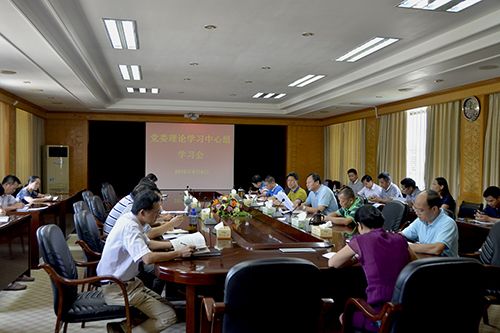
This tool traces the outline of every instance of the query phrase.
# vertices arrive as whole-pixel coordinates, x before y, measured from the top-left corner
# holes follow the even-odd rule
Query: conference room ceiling
[[[155,114],[184,114],[190,112],[206,115],[224,115],[293,118],[324,118],[406,99],[500,76],[500,0],[484,0],[458,13],[398,8],[399,0],[251,0],[155,0],[141,1],[119,0],[5,0],[0,2],[0,88],[51,111],[125,112]],[[139,47],[135,50],[113,49],[104,24],[106,18],[135,20]],[[395,38],[399,41],[355,62],[340,62],[336,59],[376,36]],[[120,74],[119,65],[141,65],[142,81],[125,81]],[[309,74],[326,76],[302,88],[287,85]],[[159,88],[159,94],[127,93],[127,88]],[[251,98],[259,92],[285,94],[283,98]]]

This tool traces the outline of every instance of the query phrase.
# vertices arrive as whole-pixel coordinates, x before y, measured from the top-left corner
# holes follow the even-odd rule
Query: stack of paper
[[[199,251],[208,250],[205,240],[204,236],[199,232],[196,232],[196,233],[184,235],[180,236],[175,239],[170,240],[174,249],[174,250],[178,250],[183,247],[186,246],[193,246],[196,248],[197,252]]]

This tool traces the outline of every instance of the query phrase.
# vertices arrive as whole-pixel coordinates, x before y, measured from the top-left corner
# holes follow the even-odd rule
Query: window
[[[426,131],[427,123],[426,125],[427,117],[427,107],[423,107],[419,108],[413,109],[407,111],[407,129],[406,152],[406,161],[407,177],[414,179],[417,185],[421,190],[425,189],[424,173],[425,163]]]

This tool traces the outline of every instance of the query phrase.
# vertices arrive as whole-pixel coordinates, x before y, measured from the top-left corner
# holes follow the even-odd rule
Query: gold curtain
[[[498,93],[489,95],[489,105],[488,116],[484,148],[484,165],[483,176],[484,184],[483,188],[493,185],[500,186],[500,131],[499,132],[500,124],[500,93]]]
[[[339,180],[344,184],[348,183],[347,170],[351,168],[357,169],[359,175],[363,175],[365,168],[365,124],[365,119],[328,126],[326,130],[327,138],[326,143],[327,147],[326,151],[327,153],[326,160],[327,164],[325,168],[326,172],[325,178],[329,178],[333,180]]]
[[[398,112],[393,114],[384,115],[380,117],[379,137],[377,151],[377,164],[379,172],[388,172],[391,176],[393,182],[398,186],[401,179],[406,177],[406,152],[407,112]],[[372,175],[375,179],[378,175]]]
[[[10,158],[9,143],[9,113],[8,115],[9,109],[8,104],[0,101],[0,162],[1,160],[0,167],[0,179],[1,179],[8,174]]]
[[[41,172],[41,148],[44,143],[44,120],[20,109],[16,109],[16,174],[24,184],[32,174],[42,177]]]
[[[437,177],[443,177],[447,179],[452,196],[457,200],[460,187],[459,181],[460,167],[460,155],[459,153],[460,141],[459,137],[460,133],[460,101],[455,101],[448,103],[433,105],[428,108],[427,117],[427,133],[425,175],[426,188],[429,188],[433,179]]]

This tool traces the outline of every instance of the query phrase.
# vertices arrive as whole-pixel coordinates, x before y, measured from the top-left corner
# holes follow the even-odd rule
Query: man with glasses
[[[139,332],[161,332],[176,322],[176,314],[171,305],[157,294],[144,286],[142,281],[137,278],[140,263],[151,264],[182,257],[189,257],[195,248],[186,246],[176,251],[172,250],[172,244],[167,241],[150,240],[143,231],[144,226],[154,224],[161,210],[160,202],[161,198],[155,191],[147,190],[140,193],[135,197],[131,212],[122,215],[117,221],[107,238],[97,270],[98,276],[112,275],[127,283],[127,291],[130,305],[135,307],[149,317],[136,328]],[[112,305],[125,305],[119,286],[112,282],[104,282],[102,287],[106,303]],[[124,329],[123,324],[119,323],[107,323],[108,332],[119,332]]]

